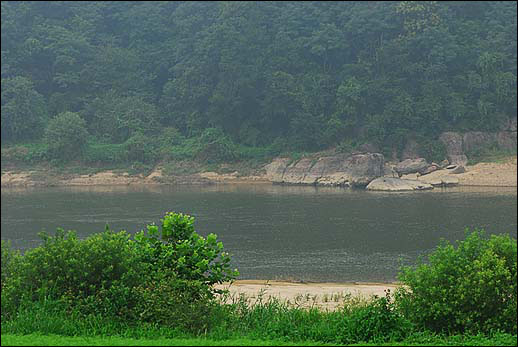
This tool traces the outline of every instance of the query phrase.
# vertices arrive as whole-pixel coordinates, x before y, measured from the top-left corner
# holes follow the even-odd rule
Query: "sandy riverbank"
[[[397,284],[383,283],[303,283],[279,281],[251,280],[238,280],[231,284],[223,284],[215,287],[219,289],[229,289],[231,296],[230,300],[238,298],[241,293],[252,302],[259,300],[262,298],[263,302],[271,298],[275,298],[297,306],[308,307],[314,306],[326,309],[335,309],[340,306],[349,294],[353,297],[359,297],[367,299],[374,295],[381,296],[385,296],[387,290],[393,293],[398,286]]]
[[[206,184],[221,183],[225,184],[252,183],[270,183],[266,175],[246,176],[240,176],[238,172],[223,174],[212,172],[206,172],[189,175],[172,177],[164,176],[160,167],[156,169],[148,175],[130,175],[126,173],[115,172],[110,170],[87,175],[75,174],[51,174],[42,170],[34,170],[28,171],[12,169],[3,171],[1,178],[1,187],[57,186],[84,186],[107,185],[111,186],[120,185],[148,185],[171,184]],[[466,167],[466,172],[454,175],[458,178],[460,186],[483,186],[506,187],[517,187],[517,157],[513,156],[497,163],[480,163]],[[442,169],[429,175],[430,177],[436,175],[441,176]]]

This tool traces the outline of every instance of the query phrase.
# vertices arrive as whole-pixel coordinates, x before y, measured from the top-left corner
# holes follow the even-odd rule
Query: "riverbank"
[[[394,283],[341,283],[325,282],[321,283],[315,282],[299,282],[256,280],[237,280],[231,284],[227,283],[215,286],[218,289],[228,289],[230,293],[229,301],[242,296],[249,299],[252,304],[262,300],[263,302],[272,299],[276,299],[298,307],[317,307],[326,310],[333,310],[343,306],[344,301],[351,298],[362,299],[368,299],[374,295],[381,297],[386,295],[387,291],[393,292],[398,288],[398,284]]]
[[[264,170],[259,169],[248,175],[243,175],[237,171],[229,173],[219,173],[211,171],[181,175],[167,175],[161,167],[157,166],[150,174],[131,174],[122,170],[106,170],[93,173],[81,173],[79,169],[74,172],[60,172],[36,167],[32,169],[9,167],[2,170],[1,187],[61,186],[130,185],[167,185],[182,184],[203,185],[220,183],[225,184],[255,183],[268,184],[272,182]],[[458,178],[460,186],[483,186],[506,187],[517,187],[517,156],[511,156],[495,162],[485,162],[465,166],[466,172],[454,175]],[[443,170],[439,170],[428,175],[430,178],[441,175]]]

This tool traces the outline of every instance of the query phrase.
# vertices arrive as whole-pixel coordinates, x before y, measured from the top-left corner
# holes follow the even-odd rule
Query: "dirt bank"
[[[335,309],[343,304],[344,300],[350,296],[358,298],[369,298],[373,295],[384,296],[387,289],[393,293],[398,286],[397,284],[370,283],[299,283],[279,281],[249,280],[239,280],[230,285],[226,284],[215,286],[219,289],[229,289],[231,296],[229,300],[236,300],[241,293],[253,303],[259,300],[265,301],[271,298],[275,298],[293,305],[304,307],[310,307],[315,306],[326,309]]]
[[[270,177],[266,175],[242,176],[237,172],[222,174],[214,172],[206,172],[180,176],[168,176],[163,174],[162,170],[158,167],[148,175],[131,175],[127,173],[108,170],[92,174],[56,174],[43,169],[25,170],[10,169],[2,171],[1,182],[1,187],[55,186],[61,186],[128,185],[186,184],[201,184],[224,183],[232,184],[241,183],[271,183]],[[517,157],[513,156],[497,163],[481,163],[471,166],[467,166],[465,173],[453,175],[458,178],[460,186],[486,186],[517,187]],[[429,175],[441,175],[443,169]]]

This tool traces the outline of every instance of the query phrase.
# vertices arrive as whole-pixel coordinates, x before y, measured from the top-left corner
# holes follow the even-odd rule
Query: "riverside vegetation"
[[[483,231],[466,232],[466,239],[454,245],[444,242],[431,253],[427,261],[421,260],[417,266],[403,268],[400,275],[401,288],[383,297],[373,297],[367,300],[346,296],[340,308],[332,311],[294,306],[274,299],[256,301],[253,305],[243,297],[228,298],[228,292],[215,290],[213,285],[235,279],[240,274],[230,266],[231,258],[213,233],[203,238],[195,232],[191,216],[168,212],[161,221],[161,227],[153,224],[132,237],[125,231],[115,232],[109,229],[80,241],[72,231],[58,230],[54,236],[42,234],[43,244],[20,255],[2,239],[1,296],[2,344],[63,344],[78,345],[96,342],[108,345],[183,344],[217,345],[222,344],[351,344],[358,343],[377,344],[516,345],[517,323],[517,241],[506,235],[486,237]]]
[[[248,168],[279,155],[299,157],[304,153],[334,148],[347,153],[366,144],[373,145],[388,158],[395,152],[401,153],[407,143],[417,142],[420,156],[437,163],[445,157],[445,147],[437,140],[442,132],[497,132],[516,114],[516,3],[501,1],[412,2],[408,1],[286,2],[49,2],[7,2],[2,2],[1,127],[2,161],[22,165],[49,164],[53,167],[76,162],[86,167],[117,167],[143,172],[159,162],[167,162],[173,171],[183,161],[212,165],[216,163],[242,161]]]

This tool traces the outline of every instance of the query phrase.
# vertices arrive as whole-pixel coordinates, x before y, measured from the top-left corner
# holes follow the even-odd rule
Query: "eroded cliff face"
[[[275,183],[340,186],[353,186],[362,187],[367,185],[371,181],[376,178],[384,175],[384,158],[382,154],[376,153],[362,153],[364,154],[340,155],[321,157],[317,159],[304,158],[293,162],[286,158],[278,158],[265,167],[268,179]]]
[[[501,131],[497,132],[468,132],[464,133],[452,132],[443,132],[439,138],[446,148],[448,160],[453,164],[466,165],[470,153],[479,149],[490,146],[495,146],[503,150],[516,150],[517,146],[517,119],[513,117]]]

